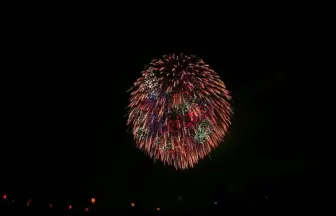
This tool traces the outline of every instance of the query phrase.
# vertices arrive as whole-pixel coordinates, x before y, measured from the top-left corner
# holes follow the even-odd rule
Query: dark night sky
[[[100,206],[119,205],[126,206],[132,199],[146,206],[175,205],[177,196],[182,195],[186,204],[211,203],[213,199],[231,194],[254,194],[262,196],[266,194],[308,194],[317,192],[320,153],[315,126],[319,124],[320,116],[315,101],[320,95],[320,71],[331,67],[332,59],[327,58],[328,45],[323,45],[327,34],[319,33],[257,32],[223,32],[219,20],[215,23],[208,20],[189,26],[154,28],[144,19],[111,23],[111,32],[68,34],[63,33],[59,36],[38,34],[34,39],[37,45],[25,45],[26,49],[22,55],[27,55],[27,67],[18,78],[14,91],[16,96],[13,123],[14,140],[5,148],[8,165],[3,171],[6,175],[0,188],[23,197],[27,196],[43,197],[60,202],[80,202],[90,196],[96,196]],[[176,171],[171,167],[164,167],[162,163],[153,161],[136,148],[131,135],[125,131],[128,97],[127,90],[139,75],[144,66],[154,57],[171,52],[181,52],[194,54],[202,58],[221,76],[233,96],[235,113],[229,135],[221,146],[193,169],[185,171]],[[67,200],[60,201],[62,196]]]

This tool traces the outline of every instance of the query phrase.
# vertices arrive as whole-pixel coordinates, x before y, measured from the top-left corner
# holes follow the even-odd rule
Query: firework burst
[[[138,148],[142,150],[155,160],[160,160],[169,165],[173,165],[177,169],[187,169],[194,166],[198,161],[210,153],[221,142],[228,131],[232,111],[230,103],[231,97],[225,85],[216,72],[211,69],[203,60],[194,56],[178,55],[170,54],[158,59],[153,59],[149,65],[142,71],[142,76],[135,82],[133,87],[130,89],[131,93],[129,108],[128,125],[132,127],[134,138]]]

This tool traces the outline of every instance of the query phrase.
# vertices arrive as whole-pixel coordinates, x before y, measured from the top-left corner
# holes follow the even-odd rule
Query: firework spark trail
[[[173,165],[177,169],[187,169],[194,166],[198,161],[208,155],[211,151],[217,147],[227,133],[231,122],[232,111],[230,103],[231,97],[225,85],[216,72],[209,68],[209,65],[205,64],[203,60],[195,56],[177,55],[165,55],[159,59],[153,59],[150,64],[142,71],[142,75],[134,84],[130,90],[131,94],[129,106],[129,116],[127,124],[132,127],[134,138],[137,146],[155,160],[160,160],[169,165]]]

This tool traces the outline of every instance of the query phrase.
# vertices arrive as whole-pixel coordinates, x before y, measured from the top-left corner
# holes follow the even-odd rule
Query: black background
[[[173,209],[180,204],[187,208],[200,208],[212,206],[215,200],[240,199],[243,204],[253,200],[263,200],[266,195],[274,202],[306,203],[317,199],[323,191],[323,170],[321,166],[325,145],[320,136],[322,114],[333,110],[321,109],[321,72],[334,70],[334,65],[331,47],[335,45],[329,33],[293,32],[224,32],[211,19],[201,19],[191,25],[171,28],[158,21],[157,27],[149,27],[149,20],[139,19],[131,21],[122,20],[111,23],[111,32],[62,33],[55,35],[51,33],[32,33],[29,39],[23,40],[20,55],[26,59],[22,62],[17,62],[14,83],[9,95],[13,100],[13,108],[10,113],[12,126],[10,143],[1,145],[4,164],[1,190],[24,202],[27,197],[34,197],[40,203],[50,201],[63,205],[70,203],[84,205],[91,196],[97,197],[97,208],[127,207],[132,200],[144,208]],[[193,169],[182,171],[177,171],[158,162],[154,162],[137,149],[130,133],[126,131],[127,107],[129,95],[126,91],[131,87],[145,65],[153,58],[163,54],[180,52],[197,55],[218,72],[232,94],[234,111],[230,133],[222,145]],[[182,202],[176,199],[182,195]]]

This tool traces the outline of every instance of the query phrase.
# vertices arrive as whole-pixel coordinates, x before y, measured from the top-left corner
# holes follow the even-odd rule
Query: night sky
[[[147,208],[173,208],[178,204],[177,197],[182,196],[184,206],[211,206],[214,200],[237,196],[242,198],[272,196],[277,200],[315,194],[319,192],[318,184],[322,182],[319,178],[321,152],[316,128],[320,120],[320,108],[316,108],[320,92],[320,71],[327,70],[332,67],[332,59],[328,57],[329,47],[326,41],[332,39],[325,33],[253,32],[224,32],[220,22],[208,19],[200,19],[187,25],[153,27],[156,21],[145,19],[116,20],[109,26],[111,32],[43,34],[33,34],[21,42],[26,60],[21,64],[12,93],[14,99],[12,137],[2,151],[5,167],[2,172],[1,190],[21,198],[32,197],[62,203],[82,203],[91,196],[97,197],[97,207],[106,208],[127,206],[132,201]],[[159,162],[154,163],[136,147],[132,137],[126,126],[127,107],[129,96],[127,92],[144,67],[153,58],[163,54],[180,52],[197,55],[205,60],[221,77],[232,94],[234,111],[230,133],[222,144],[206,158],[200,161],[193,169],[178,171]]]

